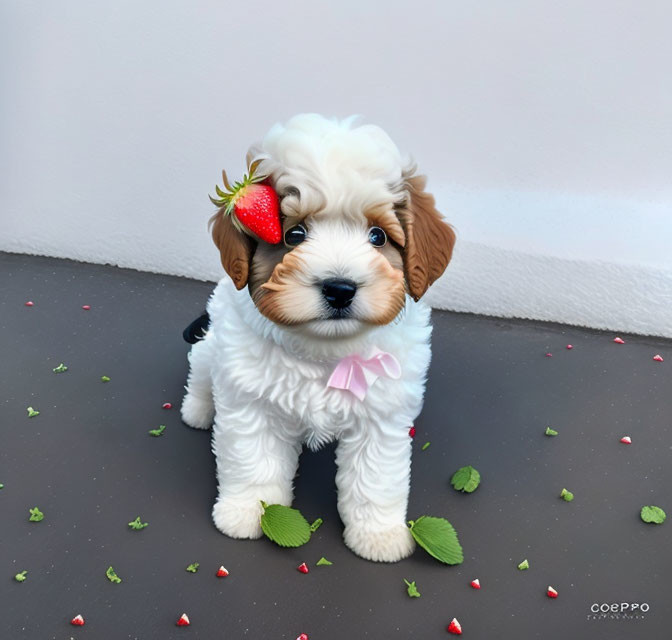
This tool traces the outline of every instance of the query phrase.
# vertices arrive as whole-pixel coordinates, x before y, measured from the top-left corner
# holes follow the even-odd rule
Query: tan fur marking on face
[[[402,227],[398,219],[389,205],[380,205],[364,212],[370,226],[376,226],[382,228],[392,240],[402,247],[405,245],[405,235]]]
[[[361,294],[366,295],[366,302],[367,312],[364,320],[370,324],[385,325],[395,319],[405,304],[405,288],[404,275],[402,269],[393,267],[390,261],[381,252],[377,252],[371,266],[373,276],[369,284],[362,288]]]

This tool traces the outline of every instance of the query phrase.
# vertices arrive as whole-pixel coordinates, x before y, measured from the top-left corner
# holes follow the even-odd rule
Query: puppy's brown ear
[[[444,221],[440,213],[436,210],[434,197],[425,191],[426,177],[409,171],[405,177],[405,186],[408,196],[406,203],[397,212],[406,236],[403,253],[405,275],[410,295],[417,301],[426,291],[431,284],[441,276],[450,261],[455,241],[455,233],[452,227]]]
[[[248,279],[250,264],[256,245],[252,238],[235,228],[230,215],[225,214],[225,208],[221,208],[211,219],[213,241],[220,251],[221,262],[225,270],[238,290],[246,286]]]

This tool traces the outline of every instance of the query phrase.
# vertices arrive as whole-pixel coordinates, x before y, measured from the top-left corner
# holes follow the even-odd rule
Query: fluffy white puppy
[[[430,354],[430,309],[418,300],[449,263],[455,239],[454,232],[435,209],[433,197],[424,191],[425,178],[414,173],[385,132],[373,125],[356,126],[353,118],[339,121],[305,113],[272,128],[260,146],[251,149],[251,157],[263,159],[258,172],[266,175],[279,196],[284,242],[273,246],[239,232],[222,209],[213,218],[213,237],[229,277],[220,281],[208,303],[210,330],[190,351],[190,371],[182,408],[183,422],[195,428],[213,428],[212,448],[216,458],[219,493],[212,514],[217,529],[234,538],[260,538],[260,501],[291,505],[299,455],[304,443],[313,450],[336,439],[338,505],[347,546],[361,557],[376,561],[398,561],[413,552],[414,542],[406,524],[411,456],[409,429],[421,409]]]

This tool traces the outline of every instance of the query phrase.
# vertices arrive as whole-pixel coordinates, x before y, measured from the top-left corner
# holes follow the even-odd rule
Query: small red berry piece
[[[170,409],[172,408],[172,404],[169,402],[167,402],[162,405],[163,410],[164,409]]]
[[[625,342],[622,338],[618,337],[615,337],[613,340],[614,343],[621,344],[625,344]]]
[[[76,626],[82,626],[85,624],[85,620],[81,614],[77,614],[70,622],[70,624]]]
[[[296,640],[309,640],[309,636],[307,634],[303,633],[301,633],[297,638]]]
[[[632,442],[631,437],[627,436],[625,436],[620,439],[621,444],[622,443],[627,444],[631,444]]]
[[[34,302],[32,301],[26,301],[25,304],[25,306],[31,307],[34,306]]]
[[[567,350],[569,350],[573,349],[573,345],[569,344],[567,344],[566,347]]]
[[[552,586],[548,586],[547,592],[547,596],[554,599],[558,597],[558,592]]]
[[[658,354],[653,357],[653,360],[659,362],[663,362],[664,360],[662,356]]]
[[[415,426],[411,426],[409,429],[409,436],[412,438],[414,438],[416,434],[416,430]]]
[[[297,568],[298,571],[305,574],[309,573],[309,569],[306,563],[305,562],[300,565]]]
[[[227,577],[229,574],[228,570],[222,566],[221,565],[216,574],[217,577]]]
[[[454,617],[448,626],[447,629],[448,632],[453,634],[460,635],[462,634],[462,629],[459,621],[455,618]]]
[[[87,310],[87,311],[91,309],[90,305],[83,305],[82,308],[83,310]]]
[[[481,587],[479,579],[473,579],[470,584],[472,588],[477,589],[481,589]]]
[[[180,617],[176,623],[177,626],[189,626],[190,622],[189,618],[186,613],[183,613]]]
[[[552,353],[548,352],[550,353],[546,353],[545,356],[546,357],[552,357]]]

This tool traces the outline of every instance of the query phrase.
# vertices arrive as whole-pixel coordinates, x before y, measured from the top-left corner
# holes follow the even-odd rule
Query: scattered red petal
[[[87,310],[87,311],[91,309],[90,305],[83,305],[82,308],[83,310]]]
[[[664,360],[662,356],[658,354],[653,357],[653,360],[659,362],[663,362]]]
[[[306,563],[305,562],[300,565],[297,568],[298,571],[303,573],[305,574],[309,573],[309,569]]]
[[[163,410],[164,409],[170,409],[172,408],[172,404],[169,402],[167,402],[162,405]]]
[[[297,638],[296,640],[309,640],[309,636],[307,634],[303,633],[301,633]]]
[[[414,438],[416,434],[416,428],[413,426],[412,425],[409,429],[409,436],[412,438]]]
[[[629,436],[625,436],[620,439],[621,444],[622,443],[627,444],[631,444],[632,442],[631,438]]]
[[[81,614],[77,614],[70,622],[70,624],[76,626],[82,626],[85,624],[85,620]]]
[[[176,623],[177,626],[188,626],[190,625],[190,621],[186,613],[183,613],[180,617]]]
[[[34,306],[34,302],[32,301],[26,301],[25,304],[25,306],[31,307]]]
[[[625,342],[622,338],[618,337],[615,337],[613,340],[613,342],[620,344],[625,344]]]
[[[549,586],[547,590],[547,596],[550,598],[557,598],[558,596],[558,592],[551,586]]]
[[[448,625],[447,630],[450,634],[451,633],[458,635],[462,635],[462,630],[461,626],[459,622],[456,618],[453,618],[449,625]]]
[[[573,349],[573,345],[569,344],[567,346],[566,344],[566,349],[569,350]]]
[[[229,574],[228,570],[223,567],[221,565],[216,574],[217,577],[227,577]]]
[[[550,353],[546,353],[545,356],[546,357],[552,357],[552,353],[548,352]]]
[[[480,589],[481,587],[479,579],[473,579],[470,584],[472,588],[476,589]]]

